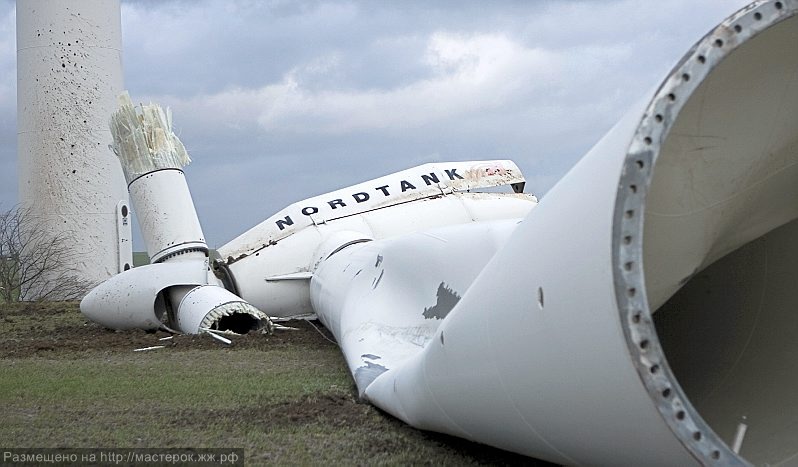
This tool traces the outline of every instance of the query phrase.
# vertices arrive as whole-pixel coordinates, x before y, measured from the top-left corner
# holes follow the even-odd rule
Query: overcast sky
[[[517,162],[528,180],[527,190],[542,196],[622,115],[628,106],[656,84],[691,46],[721,20],[749,2],[745,0],[453,1],[335,1],[178,0],[172,1],[124,1],[122,9],[124,82],[135,102],[153,101],[172,108],[176,130],[195,161],[185,170],[209,245],[218,247],[292,202],[426,162],[507,158]],[[0,207],[16,204],[16,58],[14,1],[0,1]]]

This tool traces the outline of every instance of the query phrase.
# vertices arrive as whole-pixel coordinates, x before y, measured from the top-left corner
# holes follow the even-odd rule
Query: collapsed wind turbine
[[[757,1],[727,19],[692,47],[652,94],[640,101],[540,202],[523,192],[524,177],[511,161],[463,162],[422,166],[294,204],[219,249],[220,256],[210,264],[198,224],[173,221],[182,217],[197,218],[179,164],[151,168],[128,181],[154,264],[121,273],[95,289],[80,306],[94,321],[116,328],[156,328],[164,324],[194,334],[208,321],[218,329],[257,328],[270,317],[317,316],[336,336],[362,397],[413,426],[451,434],[562,464],[661,465],[783,465],[798,458],[798,394],[793,390],[798,373],[798,220],[798,56],[790,47],[798,42],[798,0]],[[237,320],[226,323],[213,312],[231,302],[239,309]],[[513,187],[508,193],[478,192],[497,185]],[[151,211],[158,222],[145,221]]]

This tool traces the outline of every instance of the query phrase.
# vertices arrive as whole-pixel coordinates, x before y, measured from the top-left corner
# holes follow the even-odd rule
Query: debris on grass
[[[135,352],[147,351],[152,350],[161,349],[166,347],[167,346],[160,345],[158,346],[154,346],[139,348],[132,350]]]

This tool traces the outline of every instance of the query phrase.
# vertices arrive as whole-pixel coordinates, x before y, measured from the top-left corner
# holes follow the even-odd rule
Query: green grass
[[[135,353],[132,349],[161,343],[162,335],[136,331],[112,333],[84,320],[74,304],[0,306],[0,404],[3,408],[0,446],[22,448],[112,448],[117,447],[180,448],[244,448],[248,465],[274,463],[294,465],[343,464],[434,464],[467,465],[490,463],[530,463],[530,459],[450,437],[418,431],[356,399],[353,383],[338,348],[302,322],[295,324],[302,329],[272,336],[249,336],[238,338],[234,348],[222,347],[206,337],[177,336],[163,349]]]
[[[276,365],[271,365],[256,351],[228,352],[220,349],[204,351],[132,353],[124,357],[94,353],[79,359],[29,359],[4,361],[0,367],[0,404],[8,409],[0,428],[0,440],[15,447],[94,447],[98,446],[205,447],[246,446],[252,451],[272,438],[282,445],[286,436],[275,437],[273,433],[283,433],[281,424],[265,415],[286,402],[309,402],[320,395],[344,398],[349,395],[349,382],[338,361],[320,351],[312,351],[306,355],[318,365],[301,365],[292,371],[290,362],[298,356],[285,351],[269,352],[269,356]],[[309,424],[312,432],[326,425],[322,417]],[[246,368],[235,366],[246,361]],[[299,426],[301,432],[309,426]]]
[[[147,252],[133,252],[133,266],[136,267],[144,265],[150,264],[149,256],[148,256]]]
[[[263,395],[278,399],[298,395],[314,394],[336,385],[348,388],[349,382],[338,361],[322,351],[307,351],[306,356],[318,364],[310,365],[298,361],[295,369],[290,366],[296,355],[286,351],[269,352],[269,358],[278,359],[271,363],[260,359],[260,351],[225,352],[219,351],[201,351],[195,350],[173,354],[163,352],[135,353],[123,359],[116,355],[112,358],[100,353],[89,354],[78,360],[63,360],[31,359],[6,361],[0,368],[0,402],[33,397],[40,403],[58,402],[65,399],[75,406],[111,405],[121,407],[133,407],[143,399],[151,399],[175,407],[194,406],[198,404],[211,405],[222,396],[227,404],[246,404]],[[235,367],[242,361],[247,363],[242,367]]]

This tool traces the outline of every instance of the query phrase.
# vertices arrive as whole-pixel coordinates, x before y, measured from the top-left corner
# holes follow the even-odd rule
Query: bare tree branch
[[[49,228],[46,220],[36,215],[28,208],[16,207],[0,213],[0,300],[7,302],[22,301],[67,300],[79,299],[90,289],[92,284],[81,277],[76,267],[78,255],[73,248],[71,238],[68,234],[56,234]]]

